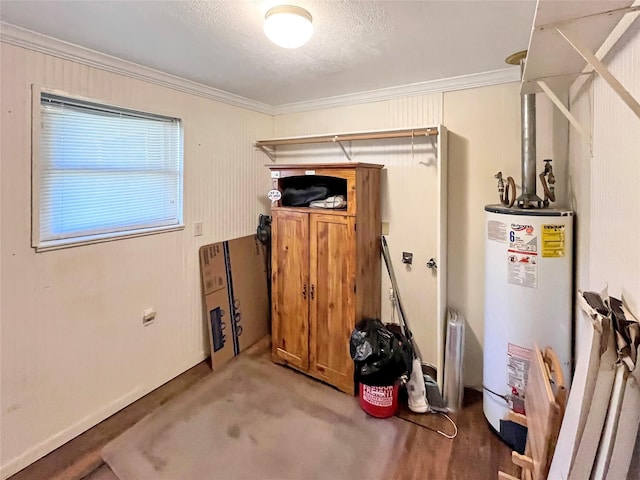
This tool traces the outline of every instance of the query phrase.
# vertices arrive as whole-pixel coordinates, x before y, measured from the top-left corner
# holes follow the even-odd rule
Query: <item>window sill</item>
[[[116,232],[105,234],[82,237],[78,237],[71,239],[66,239],[42,242],[34,247],[37,253],[76,247],[125,239],[145,236],[184,230],[186,226],[183,224],[164,227],[158,227],[140,230],[133,232]]]

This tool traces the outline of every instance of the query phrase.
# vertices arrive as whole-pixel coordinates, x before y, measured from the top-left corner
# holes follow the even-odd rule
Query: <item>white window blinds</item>
[[[133,234],[182,225],[182,175],[183,165],[181,125],[178,119],[124,110],[42,93],[41,98],[40,148],[37,162],[38,182],[37,186],[38,226],[36,247],[54,246]]]

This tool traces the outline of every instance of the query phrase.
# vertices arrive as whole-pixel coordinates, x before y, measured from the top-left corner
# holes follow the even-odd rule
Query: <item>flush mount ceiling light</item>
[[[275,6],[266,12],[264,26],[264,31],[267,37],[274,43],[279,46],[286,48],[297,48],[305,44],[310,38],[313,33],[312,17],[308,11],[300,7],[288,5]]]

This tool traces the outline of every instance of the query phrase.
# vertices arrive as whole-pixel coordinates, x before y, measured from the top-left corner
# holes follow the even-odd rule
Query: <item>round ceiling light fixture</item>
[[[300,7],[288,5],[282,5],[274,7],[267,11],[265,16],[264,29],[265,34],[273,43],[284,48],[297,48],[305,44],[310,38],[313,33],[312,17],[308,11]]]

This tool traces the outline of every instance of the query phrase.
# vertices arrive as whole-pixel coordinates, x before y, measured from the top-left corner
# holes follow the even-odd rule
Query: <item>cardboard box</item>
[[[269,334],[269,305],[267,289],[267,276],[264,249],[254,234],[243,238],[202,246],[199,252],[203,294],[206,311],[212,361],[212,367],[217,368],[265,336]]]

